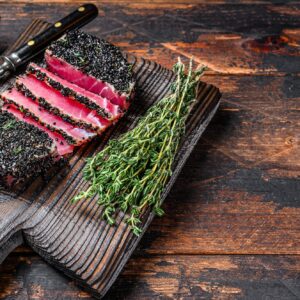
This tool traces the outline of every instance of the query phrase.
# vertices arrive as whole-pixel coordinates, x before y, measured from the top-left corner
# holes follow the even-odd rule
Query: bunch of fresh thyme
[[[151,206],[155,213],[160,216],[164,213],[161,207],[161,197],[165,186],[172,172],[172,165],[182,136],[185,130],[185,123],[189,113],[191,105],[195,98],[196,85],[205,67],[200,67],[196,71],[192,71],[192,60],[186,76],[184,72],[186,68],[179,58],[173,69],[178,77],[171,87],[171,93],[149,109],[145,116],[140,119],[136,127],[116,140],[111,140],[106,148],[87,160],[87,164],[84,170],[84,178],[91,183],[88,189],[79,193],[73,200],[75,202],[82,199],[88,199],[97,194],[99,198],[98,203],[104,206],[103,216],[110,224],[114,224],[114,214],[118,208],[129,215],[127,221],[136,236],[142,232],[139,226],[141,222],[140,217],[146,207]]]

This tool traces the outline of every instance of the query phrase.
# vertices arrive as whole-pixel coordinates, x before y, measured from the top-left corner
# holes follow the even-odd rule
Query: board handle
[[[13,251],[15,248],[23,243],[23,238],[20,225],[26,218],[26,212],[30,204],[27,202],[15,199],[10,195],[1,192],[0,195],[0,264],[2,263],[9,253]]]

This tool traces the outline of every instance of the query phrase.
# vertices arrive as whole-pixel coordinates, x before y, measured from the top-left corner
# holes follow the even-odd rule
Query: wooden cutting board
[[[39,178],[31,182],[23,191],[0,191],[0,263],[16,247],[25,241],[48,262],[65,273],[98,298],[103,297],[115,280],[136,247],[141,237],[134,236],[130,229],[123,221],[126,217],[122,212],[118,213],[116,226],[109,226],[105,221],[101,220],[102,208],[98,206],[95,199],[71,205],[70,200],[75,194],[87,185],[82,178],[82,170],[85,164],[85,159],[105,146],[109,138],[117,136],[133,127],[137,119],[144,114],[151,105],[162,98],[168,92],[170,84],[174,79],[174,73],[153,62],[131,56],[127,57],[134,65],[133,69],[137,80],[137,92],[134,101],[125,117],[101,137],[81,148],[70,158],[69,165],[58,170],[55,175],[48,178]],[[166,187],[163,198],[166,197],[188,157],[208,124],[218,108],[220,96],[219,90],[214,86],[199,82],[196,101],[187,123],[187,129],[181,147],[174,163],[173,174]],[[24,32],[10,50],[15,48],[49,25],[41,20],[35,20]],[[154,217],[149,209],[143,216],[142,228],[144,233]],[[4,84],[0,89],[4,90],[8,84]]]

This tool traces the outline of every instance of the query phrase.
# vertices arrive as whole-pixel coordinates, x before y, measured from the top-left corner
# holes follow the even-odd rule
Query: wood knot
[[[269,36],[266,36],[259,39],[252,40],[245,43],[246,48],[249,48],[248,47],[253,51],[259,53],[276,53],[284,51],[286,51],[286,47],[290,46],[291,42],[289,37],[285,35],[273,35]]]
[[[289,146],[292,146],[295,142],[294,138],[290,136],[291,137],[287,137],[285,141],[285,144]]]

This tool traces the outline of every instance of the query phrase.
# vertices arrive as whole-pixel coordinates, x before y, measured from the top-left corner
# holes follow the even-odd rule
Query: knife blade
[[[98,14],[98,10],[96,6],[92,4],[84,4],[70,14],[55,23],[45,30],[22,45],[16,50],[9,54],[4,56],[0,56],[0,81],[2,82],[9,78],[17,69],[19,67],[40,53],[53,41],[57,39],[61,36],[68,31],[73,29],[77,29],[85,25],[95,18]]]

